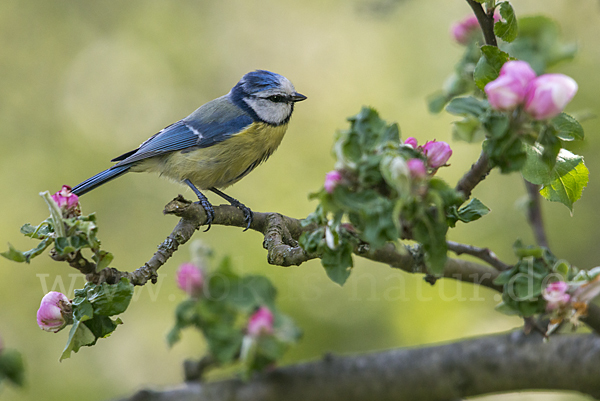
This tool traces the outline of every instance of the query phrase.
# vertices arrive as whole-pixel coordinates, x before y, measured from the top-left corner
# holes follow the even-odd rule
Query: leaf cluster
[[[277,292],[274,286],[266,277],[257,275],[239,275],[233,271],[230,258],[225,257],[216,269],[207,276],[201,296],[190,298],[177,305],[175,316],[175,324],[167,336],[167,343],[172,346],[181,339],[181,330],[192,326],[201,332],[207,343],[209,354],[222,366],[241,362],[244,373],[261,370],[281,359],[286,350],[300,338],[301,332],[290,318],[277,310],[275,303]],[[245,330],[249,318],[258,308],[265,306],[274,314],[274,334],[267,334],[254,338],[247,335]]]
[[[60,360],[69,358],[72,352],[78,352],[82,346],[94,346],[98,339],[109,337],[121,322],[120,318],[113,319],[109,317],[123,313],[128,308],[135,287],[126,278],[122,278],[117,284],[104,283],[97,285],[87,282],[83,289],[75,289],[75,296],[72,302],[73,312],[73,322],[66,345],[61,356]]]
[[[329,277],[338,284],[343,284],[351,273],[353,248],[362,242],[375,249],[400,239],[414,239],[421,244],[425,253],[425,263],[431,274],[440,274],[447,259],[446,234],[449,226],[460,220],[465,222],[476,220],[489,210],[480,203],[471,203],[466,208],[458,209],[464,200],[442,180],[432,175],[436,172],[431,170],[427,177],[413,178],[406,168],[406,161],[417,158],[426,162],[423,152],[401,143],[398,126],[385,122],[374,109],[364,107],[356,116],[349,118],[350,128],[337,133],[334,145],[334,155],[337,159],[336,170],[342,174],[342,180],[330,194],[324,188],[310,196],[319,201],[316,211],[306,219],[306,223],[316,224],[318,228],[301,236],[300,245],[308,252],[318,254]]]
[[[96,223],[96,215],[93,213],[87,216],[65,217],[57,217],[52,215],[36,226],[27,223],[21,227],[20,231],[23,235],[40,241],[38,245],[31,249],[23,252],[14,248],[13,246],[9,244],[9,250],[0,254],[6,258],[13,261],[30,263],[31,259],[39,255],[49,246],[54,245],[54,250],[58,256],[65,257],[72,253],[80,251],[84,249],[90,249],[93,253],[92,259],[97,263],[97,270],[101,270],[109,265],[113,259],[113,255],[109,252],[100,249],[100,242],[97,237],[98,227]],[[60,224],[65,234],[61,236],[56,226]]]

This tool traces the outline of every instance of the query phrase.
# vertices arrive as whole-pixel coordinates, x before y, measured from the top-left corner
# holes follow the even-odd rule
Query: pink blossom
[[[75,207],[78,205],[78,196],[72,193],[71,192],[71,186],[63,185],[61,190],[52,195],[52,199],[56,202],[61,209],[67,209]]]
[[[325,177],[324,187],[327,193],[332,193],[337,185],[339,184],[342,179],[342,176],[340,172],[336,170],[331,170],[333,171],[328,172]]]
[[[43,297],[39,308],[37,312],[37,322],[40,328],[47,331],[56,333],[62,329],[68,324],[72,322],[72,307],[68,298],[63,294],[59,292],[51,291]]]
[[[184,263],[178,268],[176,275],[176,279],[178,287],[184,291],[190,296],[196,296],[202,293],[202,291],[204,280],[203,273],[201,269],[195,265],[191,263]]]
[[[470,15],[462,20],[455,23],[451,26],[451,33],[455,41],[463,45],[467,45],[470,41],[472,37],[475,33],[480,32],[479,24],[477,19],[474,15]]]
[[[405,145],[409,145],[410,146],[414,149],[416,149],[418,145],[417,139],[413,137],[408,137],[404,142]]]
[[[562,281],[558,281],[550,284],[544,289],[542,293],[543,297],[547,302],[546,309],[549,311],[559,308],[568,304],[572,296],[566,293],[569,287],[567,283]]]
[[[577,83],[571,78],[562,74],[545,74],[530,82],[526,90],[525,101],[525,111],[529,113],[535,120],[542,120],[552,118],[560,114],[576,93],[578,89]]]
[[[273,332],[274,315],[267,307],[261,306],[250,318],[247,327],[247,332],[250,336],[255,337],[262,335],[268,334],[272,334]]]
[[[434,169],[444,166],[452,155],[452,151],[449,144],[440,140],[439,142],[434,140],[435,141],[429,141],[423,146],[423,150],[427,158],[429,166]]]
[[[57,192],[51,196],[55,203],[58,205],[62,212],[63,217],[71,217],[78,216],[81,214],[77,195],[71,193],[71,186],[63,185],[61,190]]]
[[[455,23],[451,25],[451,34],[455,41],[463,45],[467,45],[476,34],[481,32],[479,23],[477,19],[474,15],[470,15]],[[501,19],[501,17],[497,9],[494,15],[494,21],[497,22]]]
[[[417,158],[413,158],[413,159],[408,160],[407,164],[411,177],[414,178],[420,179],[425,177],[427,173],[425,164],[422,160]]]
[[[527,85],[536,78],[536,74],[527,62],[521,61],[507,61],[502,67],[498,78],[488,83],[484,89],[491,106],[495,109],[500,110],[512,110],[524,102]]]

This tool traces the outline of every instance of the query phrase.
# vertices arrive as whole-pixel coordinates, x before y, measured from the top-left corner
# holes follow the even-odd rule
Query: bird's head
[[[300,101],[305,100],[306,96],[296,92],[291,82],[286,78],[278,74],[264,70],[258,70],[245,74],[232,90],[230,94],[234,103],[250,112],[258,120],[274,125],[280,125],[288,122],[293,111],[294,103]]]

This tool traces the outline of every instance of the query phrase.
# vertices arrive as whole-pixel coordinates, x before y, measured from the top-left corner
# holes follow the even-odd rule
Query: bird
[[[207,214],[207,232],[214,218],[214,208],[201,190],[208,190],[221,197],[243,212],[246,225],[245,231],[249,229],[253,219],[252,210],[239,201],[221,191],[243,178],[267,159],[279,146],[287,129],[296,102],[304,101],[307,97],[297,92],[291,82],[283,76],[266,70],[256,70],[245,74],[227,94],[206,103],[184,118],[166,127],[142,143],[139,147],[110,160],[117,163],[73,187],[71,192],[80,196],[128,172],[155,172],[164,177],[189,186],[198,198],[198,202]]]

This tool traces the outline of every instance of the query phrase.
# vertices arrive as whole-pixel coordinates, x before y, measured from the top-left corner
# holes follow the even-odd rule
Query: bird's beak
[[[291,99],[293,102],[297,102],[302,101],[306,99],[307,99],[307,97],[297,92],[294,92],[291,97]]]

